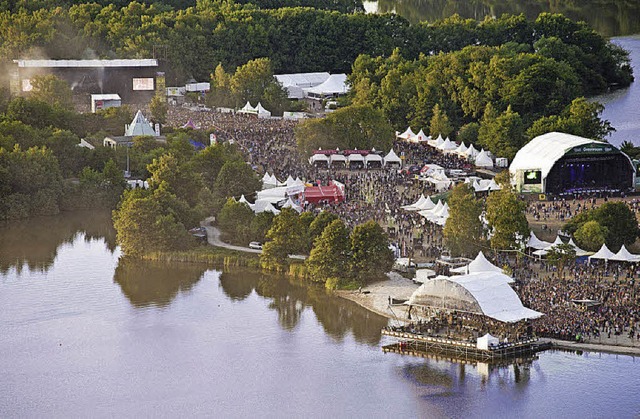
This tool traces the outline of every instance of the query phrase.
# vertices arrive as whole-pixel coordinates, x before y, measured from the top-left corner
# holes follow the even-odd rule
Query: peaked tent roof
[[[609,260],[620,261],[635,262],[640,261],[640,255],[635,255],[630,253],[626,248],[624,243],[618,253],[617,253]]]
[[[574,248],[577,257],[592,255],[594,253],[582,249],[577,246],[571,237],[568,243],[570,245]]]
[[[199,129],[190,117],[188,120],[181,128],[185,129],[188,128],[195,129]]]
[[[129,137],[145,135],[158,136],[148,120],[144,116],[140,109],[138,110],[131,123],[127,128],[125,132],[125,136],[131,136]]]
[[[467,151],[463,154],[469,158],[471,158],[476,157],[479,153],[479,151],[471,144],[467,149]]]
[[[497,272],[502,273],[502,269],[494,265],[486,259],[482,251],[480,251],[474,260],[468,265],[469,273],[488,272]]]
[[[527,243],[527,247],[533,248],[538,250],[542,250],[547,248],[551,246],[553,244],[548,242],[538,239],[536,235],[535,235],[532,230],[530,233],[530,237]]]
[[[247,102],[242,109],[241,107],[241,109],[237,112],[244,113],[250,113],[255,114],[258,112],[257,108],[252,107],[252,106],[248,100]]]
[[[411,127],[408,127],[404,132],[398,135],[397,136],[397,137],[405,139],[407,139],[411,138],[415,136],[414,132],[411,129]]]
[[[344,94],[348,93],[349,89],[347,82],[347,75],[343,73],[341,74],[332,74],[329,78],[319,85],[310,88],[302,89],[308,94],[324,95],[335,94]]]
[[[259,101],[255,109],[257,110],[258,115],[263,116],[271,116],[271,112],[267,110],[262,106],[260,102]]]
[[[605,243],[603,244],[601,248],[594,254],[588,258],[589,260],[594,259],[601,259],[608,260],[615,256],[615,254],[609,250]]]
[[[455,152],[462,155],[463,154],[467,151],[467,146],[463,143],[465,142],[461,142],[459,146],[456,148]]]
[[[458,146],[447,137],[445,141],[440,145],[439,144],[438,149],[445,151],[448,150],[455,150],[457,147]]]
[[[420,205],[424,202],[426,198],[425,197],[423,193],[415,203],[402,206],[401,208],[406,210],[413,211],[417,210],[419,206]]]
[[[493,162],[485,150],[483,150],[476,156],[475,160],[474,165],[478,167],[488,167],[492,168],[493,166]]]
[[[394,151],[395,150],[391,149],[388,154],[384,157],[384,164],[391,163],[401,163],[401,160]]]

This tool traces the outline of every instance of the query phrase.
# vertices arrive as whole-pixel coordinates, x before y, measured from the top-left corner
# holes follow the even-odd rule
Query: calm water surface
[[[124,261],[114,243],[108,217],[86,214],[32,220],[0,227],[0,406],[0,417],[155,416],[197,415],[223,417],[465,417],[633,417],[640,414],[640,360],[627,356],[546,352],[533,361],[497,368],[382,353],[380,331],[387,321],[351,303],[290,281],[248,272],[223,273],[195,264],[172,265]]]

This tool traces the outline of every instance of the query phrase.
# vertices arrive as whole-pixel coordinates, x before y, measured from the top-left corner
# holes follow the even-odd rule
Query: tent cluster
[[[494,168],[494,163],[491,153],[482,149],[479,151],[471,144],[467,147],[462,141],[459,145],[447,138],[445,139],[440,135],[435,139],[425,134],[422,129],[415,135],[409,126],[403,133],[396,133],[396,137],[412,143],[425,143],[434,148],[446,154],[455,154],[467,160],[472,163],[477,167],[488,168]]]
[[[625,262],[640,262],[640,255],[631,254],[626,248],[624,243],[618,253],[614,253],[607,248],[606,244],[603,244],[601,248],[594,254],[588,257],[590,263],[592,259],[597,260]]]
[[[249,100],[242,109],[238,110],[238,113],[251,114],[256,115],[260,118],[271,118],[271,112],[267,110],[262,106],[259,101],[256,107],[251,106]]]
[[[531,249],[535,249],[532,253],[537,256],[541,257],[546,255],[550,251],[557,248],[564,243],[558,235],[553,243],[551,243],[538,239],[532,231],[528,240],[527,241],[526,246]],[[591,255],[592,253],[579,248],[571,238],[567,244],[571,245],[575,251],[576,257],[581,257]]]
[[[401,166],[401,160],[392,149],[391,151],[384,157],[374,149],[370,150],[348,150],[340,151],[339,149],[333,150],[324,150],[320,149],[315,151],[313,155],[309,158],[310,165],[329,167],[337,165],[341,165],[347,168],[364,168],[381,167],[395,165]]]
[[[423,217],[430,222],[442,226],[444,226],[449,216],[449,208],[448,204],[439,199],[436,205],[430,197],[426,197],[422,194],[419,199],[413,204],[402,206],[402,208],[408,211],[416,211]]]

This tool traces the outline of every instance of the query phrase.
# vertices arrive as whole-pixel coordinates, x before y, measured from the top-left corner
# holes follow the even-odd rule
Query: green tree
[[[558,268],[560,275],[563,273],[565,266],[574,261],[576,256],[576,251],[572,245],[563,243],[564,244],[557,245],[553,247],[547,252],[546,256],[549,263]]]
[[[275,217],[273,213],[269,212],[261,212],[263,213],[256,214],[251,221],[250,228],[252,241],[257,241],[262,243],[266,242],[267,234],[272,225],[274,217]]]
[[[265,101],[265,105],[279,108],[284,107],[283,103],[287,97],[283,89],[277,82],[273,76],[272,64],[270,58],[259,58],[247,62],[246,64],[236,69],[235,73],[230,80],[230,87],[235,100],[236,107],[239,107],[248,101],[255,105],[259,101]]]
[[[167,101],[165,95],[161,94],[156,94],[152,99],[149,105],[150,110],[154,120],[159,123],[162,124],[166,123],[168,111],[168,106]]]
[[[441,110],[440,105],[436,104],[433,108],[433,115],[429,124],[430,128],[430,135],[434,138],[441,134],[444,139],[454,130],[445,112]]]
[[[331,212],[327,210],[324,210],[318,214],[311,223],[309,227],[309,240],[312,247],[317,238],[321,235],[325,228],[335,220],[339,218],[336,214]]]
[[[470,123],[466,124],[460,128],[457,138],[460,142],[463,142],[468,145],[477,143],[478,139],[480,125],[474,121]]]
[[[501,190],[492,192],[488,197],[486,203],[486,217],[492,234],[490,241],[492,248],[496,250],[509,249],[516,249],[521,247],[518,241],[529,236],[529,228],[525,213],[526,205],[523,201],[519,200],[515,193],[509,188],[503,187]]]
[[[282,272],[289,268],[288,255],[293,253],[302,246],[300,241],[304,236],[296,211],[285,207],[278,215],[274,217],[273,222],[266,236],[268,240],[263,247],[263,251],[260,257],[261,266],[265,269]]]
[[[251,238],[251,224],[255,216],[253,212],[247,204],[238,202],[234,198],[229,198],[218,214],[217,219],[219,225],[225,236],[225,240],[233,243],[247,245]]]
[[[249,165],[242,161],[236,160],[232,160],[226,162],[222,167],[215,181],[215,193],[221,197],[235,197],[239,198],[243,194],[247,196],[254,193],[261,188],[261,183],[255,173]]]
[[[453,256],[464,256],[471,257],[476,255],[484,241],[484,229],[480,217],[483,210],[481,202],[475,199],[474,192],[469,184],[461,183],[454,188],[448,199],[449,211],[449,215],[443,231],[445,244]]]
[[[181,164],[173,154],[167,154],[161,156],[153,161],[148,167],[151,176],[149,180],[150,189],[157,189],[161,183],[165,183],[167,189],[173,194],[193,207],[198,203],[199,192],[203,188],[203,184],[201,176],[193,171],[189,164]]]
[[[31,82],[33,89],[31,93],[32,98],[46,103],[50,105],[59,107],[63,109],[73,109],[72,92],[67,82],[51,74],[34,76],[31,80]]]
[[[211,75],[211,89],[207,97],[207,101],[211,106],[220,107],[233,107],[235,104],[232,96],[231,85],[231,77],[224,69],[224,68],[220,62]]]
[[[478,138],[478,142],[485,148],[492,151],[496,156],[505,157],[511,161],[519,149],[525,144],[524,129],[522,119],[518,113],[512,111],[511,106],[509,106],[506,111],[494,119],[483,121],[479,129]]]
[[[320,237],[317,239],[308,259],[306,261],[309,276],[313,281],[324,282],[331,278],[345,279],[349,275],[350,269],[350,254],[349,231],[343,222],[339,219],[334,221],[326,227]]]
[[[574,237],[580,247],[588,251],[598,251],[605,242],[608,232],[606,228],[601,226],[596,220],[592,220],[584,223],[574,232]]]
[[[364,283],[373,281],[382,277],[391,270],[394,260],[393,253],[389,248],[389,242],[388,237],[380,225],[374,221],[369,221],[355,227],[350,237],[352,263],[351,267],[353,274],[359,281]]]

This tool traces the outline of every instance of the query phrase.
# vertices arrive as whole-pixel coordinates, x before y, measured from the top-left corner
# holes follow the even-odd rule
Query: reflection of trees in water
[[[179,292],[188,292],[199,280],[208,268],[203,264],[155,262],[121,258],[114,274],[114,280],[121,288],[123,293],[135,307],[144,307],[151,306],[164,307],[170,304]]]
[[[241,274],[231,274],[227,272],[220,273],[219,284],[226,296],[233,300],[239,301],[243,300],[249,296],[257,284],[258,277],[256,273],[248,272]]]
[[[342,340],[347,333],[351,332],[357,342],[375,345],[379,343],[381,329],[387,325],[387,319],[370,312],[354,303],[334,296],[327,293],[324,288],[272,275],[247,272],[225,272],[220,277],[222,289],[229,298],[240,300],[246,298],[254,288],[259,296],[270,300],[269,308],[277,312],[279,324],[286,330],[291,330],[297,326],[306,306],[310,306],[327,334],[338,340]]]
[[[450,16],[456,13],[465,18],[472,18],[482,20],[486,15],[498,17],[506,13],[516,15],[521,13],[531,19],[535,18],[543,12],[561,13],[574,20],[578,21],[583,20],[587,22],[602,35],[609,36],[634,34],[640,32],[640,4],[634,1],[622,0],[586,0],[579,2],[571,1],[527,0],[378,0],[378,12],[389,12],[394,11],[414,23],[421,21],[433,22]]]
[[[51,267],[57,255],[57,250],[61,245],[72,242],[78,234],[84,234],[85,241],[104,239],[107,248],[113,252],[116,248],[115,239],[115,231],[112,225],[110,212],[96,212],[82,211],[46,217],[37,217],[26,220],[13,221],[0,224],[0,272],[6,273],[9,269],[14,268],[19,272],[26,266],[30,270],[46,271]]]

